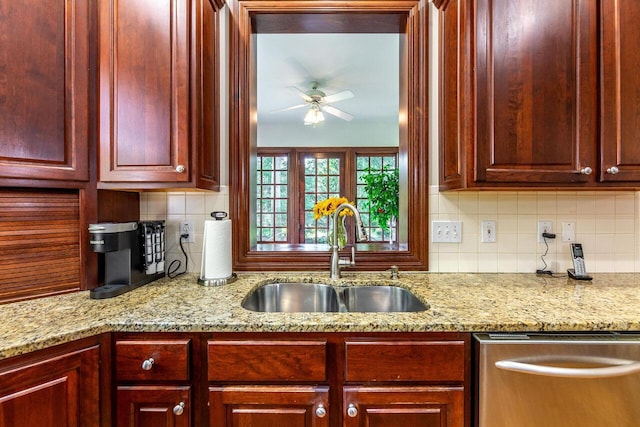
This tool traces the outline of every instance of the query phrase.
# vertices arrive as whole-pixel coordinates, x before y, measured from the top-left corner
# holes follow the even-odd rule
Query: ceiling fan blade
[[[296,105],[284,108],[271,111],[269,112],[272,113],[277,113],[300,108],[307,106],[307,104],[298,104],[300,105]]]
[[[311,102],[313,99],[303,91],[296,87],[290,87],[291,89],[295,91],[295,93],[307,102]]]
[[[346,121],[351,121],[354,117],[354,116],[341,110],[329,105],[323,105],[322,110],[337,117]]]
[[[335,102],[347,99],[352,98],[356,95],[350,90],[345,90],[331,95],[323,97],[323,102],[330,103]]]

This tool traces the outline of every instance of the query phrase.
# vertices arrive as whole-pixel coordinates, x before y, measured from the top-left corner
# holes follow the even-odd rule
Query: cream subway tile
[[[477,191],[472,193],[461,193],[459,196],[459,207],[461,213],[470,214],[478,214],[478,195]]]
[[[618,192],[615,197],[615,215],[631,215],[635,214],[635,197],[633,192]]]
[[[223,211],[229,213],[229,194],[211,193],[207,193],[205,197],[205,215],[210,216],[210,213],[216,211]]]
[[[535,193],[529,192],[521,192],[517,194],[518,212],[520,214],[535,214],[537,211],[537,197]]]
[[[517,241],[518,248],[518,254],[535,254],[537,249],[537,235],[534,233],[518,233],[518,243]]]
[[[525,257],[519,256],[517,262],[517,273],[534,273],[538,267],[537,266],[537,262],[540,259],[535,257],[529,256]]]
[[[471,253],[459,253],[458,264],[459,262],[458,271],[461,272],[467,272],[472,273],[478,271],[478,258],[477,254]]]
[[[518,219],[517,215],[505,215],[499,214],[496,221],[497,229],[497,236],[499,237],[505,234],[514,234],[518,232]]]
[[[498,273],[498,253],[482,253],[478,255],[478,272],[491,273]]]
[[[579,240],[581,234],[595,234],[596,230],[596,215],[585,215],[579,214],[576,218],[576,239]]]
[[[578,215],[586,215],[590,214],[592,215],[596,213],[596,196],[594,192],[579,192],[577,195],[577,209]]]
[[[497,249],[498,253],[503,254],[512,254],[516,257],[518,250],[518,242],[519,238],[517,234],[503,233],[499,231],[497,242]]]
[[[616,196],[614,192],[607,192],[603,191],[598,193],[595,198],[595,215],[610,215],[615,214],[615,208]]]
[[[499,193],[497,200],[497,212],[502,215],[507,214],[518,214],[518,194],[514,192],[506,192],[504,193]]]
[[[439,212],[439,195],[429,195],[429,212],[431,215],[440,213]]]
[[[636,222],[635,217],[631,216],[623,215],[616,215],[615,220],[615,225],[614,232],[617,234],[631,234],[635,233],[636,229]]]
[[[635,234],[615,234],[613,238],[614,242],[614,247],[613,252],[616,254],[635,254]]]
[[[575,215],[577,212],[577,196],[575,192],[559,192],[557,195],[557,209],[556,213],[559,215]]]
[[[613,254],[615,251],[615,245],[614,234],[596,234],[595,245],[593,252],[595,254],[600,254],[598,255],[607,254]],[[586,251],[585,254],[586,257]]]
[[[167,213],[171,215],[186,215],[186,197],[185,193],[167,193]]]
[[[537,215],[520,214],[522,215],[518,215],[517,222],[517,229],[519,234],[537,234]]]
[[[429,271],[434,272],[439,272],[439,253],[433,250],[431,250],[432,245],[430,243],[430,251],[428,256],[429,270]]]
[[[186,193],[186,213],[191,214],[206,214],[205,205],[205,199],[206,197],[204,193]]]
[[[163,192],[144,192],[141,196],[143,195],[146,201],[148,214],[157,214],[166,215],[168,212],[167,193]]]
[[[629,273],[634,272],[635,262],[635,257],[631,254],[625,254],[620,256],[616,256],[614,260],[614,271],[618,273]]]
[[[537,214],[542,215],[555,214],[557,210],[557,197],[555,192],[538,192],[537,195]]]
[[[430,195],[436,195],[440,194],[439,187],[438,185],[430,185],[428,190]]]
[[[439,258],[438,271],[441,272],[459,272],[459,261],[458,254],[445,254],[447,255],[441,253]]]
[[[438,210],[440,214],[453,214],[458,215],[459,211],[458,197],[458,193],[453,193],[441,193],[438,201],[439,205]]]
[[[459,248],[458,252],[463,253],[477,253],[479,250],[480,245],[481,247],[480,240],[480,235],[476,233],[470,233],[466,234],[463,234],[462,243],[458,244]]]
[[[491,214],[496,215],[498,212],[498,197],[496,192],[481,192],[478,196],[478,214],[481,215]]]
[[[518,256],[515,252],[513,253],[499,253],[497,261],[498,265],[497,266],[498,272],[503,273],[516,273],[518,270]]]
[[[595,234],[612,234],[615,232],[616,226],[615,216],[611,215],[597,215],[595,219]]]

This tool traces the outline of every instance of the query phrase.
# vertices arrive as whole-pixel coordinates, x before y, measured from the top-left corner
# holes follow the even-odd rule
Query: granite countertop
[[[180,331],[203,332],[320,332],[507,331],[640,331],[640,274],[595,274],[593,281],[576,281],[565,278],[540,277],[533,274],[481,274],[401,273],[400,280],[390,280],[387,273],[346,273],[341,280],[330,280],[328,272],[275,273],[240,273],[238,281],[219,287],[207,287],[197,284],[197,275],[186,275],[172,280],[162,279],[115,298],[100,300],[91,300],[87,291],[8,304],[0,305],[0,359],[6,358],[104,332],[171,332]],[[413,313],[257,313],[241,308],[242,299],[254,288],[272,281],[303,281],[354,286],[366,284],[393,284],[407,288],[429,305],[428,311]]]

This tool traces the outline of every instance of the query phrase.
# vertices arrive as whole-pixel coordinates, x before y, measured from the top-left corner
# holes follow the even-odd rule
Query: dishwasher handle
[[[495,366],[500,369],[529,374],[554,377],[577,378],[605,378],[623,376],[633,374],[640,372],[640,361],[602,357],[569,357],[561,359],[556,357],[546,362],[560,361],[564,363],[609,365],[610,366],[583,368],[550,366],[526,362],[519,360],[501,360],[496,362]],[[536,362],[544,361],[539,358],[535,358]]]

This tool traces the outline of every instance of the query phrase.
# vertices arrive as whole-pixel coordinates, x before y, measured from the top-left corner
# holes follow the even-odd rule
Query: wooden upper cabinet
[[[442,49],[440,65],[441,77],[441,152],[440,177],[441,189],[474,187],[551,186],[577,186],[594,183],[597,175],[597,159],[598,13],[596,0],[559,1],[555,0],[452,0],[437,3],[441,9],[440,37]]]
[[[217,13],[221,5],[207,0],[100,0],[99,5],[99,179],[101,188],[130,188],[195,187],[215,190],[219,189],[218,65],[218,22]]]
[[[90,64],[89,45],[90,2],[82,0],[26,0],[21,2],[2,1],[0,24],[0,180],[2,184],[12,185],[13,180],[36,179],[45,182],[56,182],[56,186],[77,187],[89,179],[89,83]]]
[[[640,54],[638,50],[638,40],[640,40],[640,2],[632,0],[615,1],[611,0],[603,0],[601,4],[601,27],[602,43],[600,48],[602,63],[601,82],[601,161],[600,180],[608,182],[634,181],[640,182]]]

